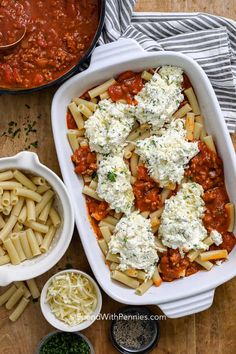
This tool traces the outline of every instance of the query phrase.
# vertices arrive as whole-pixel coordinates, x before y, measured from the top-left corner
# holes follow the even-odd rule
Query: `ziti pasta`
[[[11,314],[9,315],[9,319],[14,322],[21,316],[28,304],[34,299],[34,300],[40,297],[40,292],[36,283],[35,279],[30,279],[25,282],[21,281],[17,281],[13,283],[6,289],[4,288],[0,295],[0,306],[5,306],[6,310],[11,310]]]
[[[22,171],[16,170],[0,171],[0,242],[1,246],[0,259],[0,266],[11,263],[15,265],[38,256],[48,251],[57,229],[61,223],[61,218],[55,207],[54,196],[54,192],[42,176],[33,176]]]
[[[201,270],[209,270],[220,261],[226,260],[235,243],[235,238],[232,232],[234,228],[234,206],[229,200],[224,181],[223,164],[212,136],[207,134],[204,121],[198,101],[190,81],[181,68],[172,66],[163,66],[157,69],[146,70],[139,73],[127,71],[86,92],[80,97],[74,97],[69,105],[67,114],[68,138],[72,151],[72,160],[75,166],[75,173],[82,175],[84,182],[83,192],[85,196],[90,219],[106,262],[111,269],[111,278],[135,289],[136,295],[143,295],[152,285],[158,286],[164,281],[171,281],[185,276],[189,276]]]

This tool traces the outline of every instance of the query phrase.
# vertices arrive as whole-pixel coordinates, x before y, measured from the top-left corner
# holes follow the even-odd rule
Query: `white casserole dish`
[[[49,250],[45,253],[30,260],[26,260],[18,265],[7,264],[0,267],[0,286],[5,286],[14,281],[27,280],[38,276],[46,272],[54,266],[62,257],[66,251],[70,243],[73,234],[74,224],[74,211],[66,187],[58,176],[46,166],[40,163],[40,162],[36,153],[24,151],[12,157],[0,158],[0,171],[11,169],[17,169],[40,176],[44,177],[51,186],[55,193],[55,205],[61,217],[62,222],[55,235]]]
[[[206,119],[207,132],[212,135],[217,145],[219,155],[223,158],[226,184],[227,189],[232,203],[236,204],[236,191],[235,187],[236,171],[235,152],[214,91],[206,75],[199,65],[189,57],[171,52],[146,52],[132,39],[121,39],[116,42],[99,47],[93,53],[90,66],[87,70],[73,77],[59,88],[54,97],[52,105],[52,124],[57,153],[62,173],[65,183],[68,187],[75,210],[76,222],[85,251],[91,267],[100,285],[109,296],[122,303],[134,305],[142,305],[157,304],[168,317],[175,318],[199,312],[210,307],[213,301],[215,288],[236,275],[236,246],[230,254],[229,260],[220,266],[215,266],[210,272],[201,271],[194,275],[170,283],[164,282],[159,288],[153,287],[141,297],[135,295],[134,291],[110,279],[110,272],[104,261],[103,257],[88,219],[84,196],[82,194],[83,181],[73,172],[74,167],[71,161],[71,150],[66,138],[66,114],[67,106],[73,97],[79,96],[87,90],[127,70],[141,71],[144,69],[157,67],[161,65],[172,65],[182,67],[189,77],[196,92],[202,113]]]

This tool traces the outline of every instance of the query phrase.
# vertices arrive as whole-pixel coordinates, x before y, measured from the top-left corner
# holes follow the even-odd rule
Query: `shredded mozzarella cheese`
[[[46,295],[46,303],[48,303],[52,312],[56,318],[70,326],[75,326],[88,319],[92,315],[96,308],[97,304],[97,296],[96,291],[93,285],[88,278],[81,274],[74,273],[68,272],[68,273],[57,275],[59,276],[54,277],[48,287]]]

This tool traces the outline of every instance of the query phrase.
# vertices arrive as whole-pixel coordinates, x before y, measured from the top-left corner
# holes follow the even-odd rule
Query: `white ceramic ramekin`
[[[147,293],[140,297],[135,295],[134,291],[110,279],[110,272],[104,261],[103,256],[97,244],[96,238],[89,222],[84,197],[82,193],[83,181],[73,172],[74,168],[71,159],[71,150],[67,141],[66,132],[66,114],[67,106],[73,97],[79,96],[87,90],[127,70],[141,71],[145,69],[157,67],[163,65],[173,65],[182,67],[189,77],[196,92],[202,113],[205,117],[207,130],[213,137],[216,142],[218,151],[224,162],[224,168],[226,185],[231,201],[236,205],[236,190],[235,186],[236,176],[236,163],[234,149],[215,94],[207,76],[198,64],[188,56],[171,52],[145,52],[133,39],[122,39],[116,42],[99,47],[93,53],[90,66],[87,70],[77,75],[61,86],[54,96],[52,107],[52,122],[55,142],[59,161],[64,180],[70,193],[75,210],[76,222],[85,251],[91,267],[100,285],[109,296],[122,303],[134,305],[144,305],[157,304],[167,316],[174,318],[202,311],[210,307],[213,300],[215,288],[236,275],[236,248],[230,253],[229,260],[220,266],[215,266],[210,272],[202,271],[189,277],[177,280],[170,283],[164,282],[159,288],[151,287]]]
[[[102,304],[102,297],[101,292],[98,286],[92,277],[85,273],[81,271],[73,269],[68,270],[64,270],[53,275],[45,284],[43,288],[41,293],[40,302],[41,310],[46,320],[54,327],[62,331],[69,332],[77,332],[85,329],[89,327],[95,321],[101,310]],[[93,285],[96,291],[97,297],[97,304],[96,308],[94,312],[89,319],[84,321],[79,324],[74,326],[70,326],[56,318],[52,312],[48,303],[46,303],[46,296],[48,287],[52,279],[61,274],[69,273],[68,272],[77,274],[81,274],[87,278]]]
[[[44,165],[40,163],[37,154],[33,153],[34,152],[23,151],[12,157],[0,158],[0,172],[9,169],[18,169],[30,173],[44,177],[51,186],[55,193],[55,202],[62,220],[61,226],[58,229],[48,252],[30,260],[27,260],[18,265],[7,264],[0,267],[0,286],[5,286],[14,281],[25,280],[36,277],[44,273],[50,269],[59,261],[66,251],[70,243],[72,237],[74,226],[74,213],[69,195],[65,186],[59,177],[52,171]]]

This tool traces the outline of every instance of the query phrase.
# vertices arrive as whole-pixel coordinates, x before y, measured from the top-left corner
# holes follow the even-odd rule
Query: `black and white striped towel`
[[[236,127],[236,22],[225,18],[204,13],[133,13],[133,8],[135,4],[136,0],[107,0],[106,11],[105,25],[103,33],[100,39],[100,44],[108,43],[116,40],[120,37],[133,38],[145,49],[149,51],[169,50],[183,53],[189,55],[199,63],[205,71],[209,78],[212,84],[217,96],[227,124],[229,132],[234,132]]]

